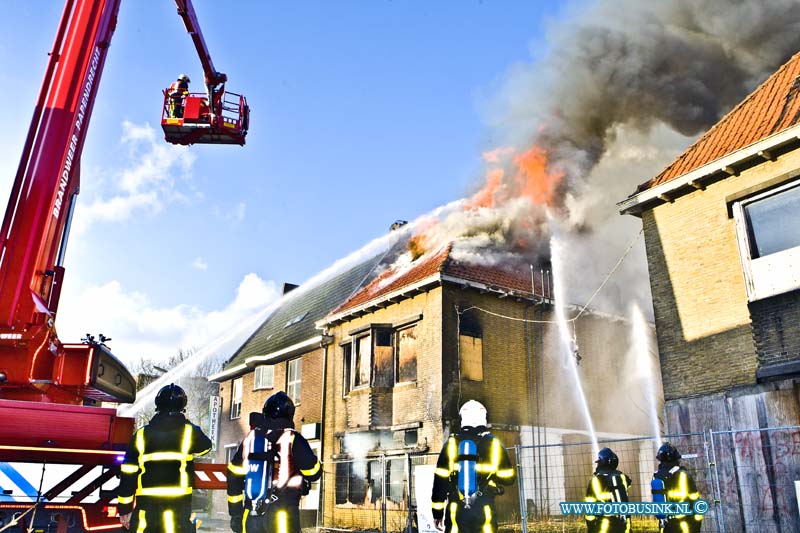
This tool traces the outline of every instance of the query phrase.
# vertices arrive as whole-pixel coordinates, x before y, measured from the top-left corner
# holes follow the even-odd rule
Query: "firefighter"
[[[587,487],[585,502],[629,502],[628,490],[632,480],[625,474],[617,470],[619,462],[617,455],[608,447],[599,450],[596,469]],[[605,516],[601,515],[586,515],[587,533],[594,533],[598,532],[607,533],[625,533],[630,531],[630,517],[622,515]]]
[[[480,403],[470,399],[459,410],[461,430],[448,437],[438,457],[432,492],[432,510],[435,528],[451,533],[494,533],[497,529],[497,521],[494,510],[494,498],[503,492],[501,485],[510,485],[515,480],[515,471],[500,440],[487,431],[487,409]]]
[[[208,453],[212,446],[211,440],[198,427],[187,420],[183,413],[187,403],[187,396],[182,388],[173,383],[160,389],[155,398],[156,414],[148,424],[134,433],[121,468],[121,480],[118,493],[118,508],[122,524],[125,528],[138,532],[177,533],[194,532],[194,524],[190,522],[193,472],[193,458]]]
[[[169,99],[169,116],[172,118],[183,118],[184,104],[183,106],[184,99],[189,93],[189,88],[190,78],[185,74],[180,74],[177,79],[170,86],[167,91]]]
[[[263,407],[263,425],[251,430],[239,446],[228,467],[227,488],[229,513],[231,517],[230,526],[235,533],[300,533],[299,506],[300,497],[308,493],[310,483],[321,477],[321,465],[306,439],[294,429],[293,418],[296,407],[285,392],[281,391],[269,397]]]
[[[664,443],[658,450],[656,457],[659,462],[658,471],[653,475],[652,489],[654,501],[679,502],[687,502],[692,504],[701,497],[692,476],[680,465],[681,454],[671,443]],[[670,515],[660,519],[660,533],[697,533],[701,530],[703,514],[691,514],[687,515]]]

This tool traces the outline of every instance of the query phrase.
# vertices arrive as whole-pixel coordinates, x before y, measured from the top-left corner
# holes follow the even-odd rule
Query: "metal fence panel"
[[[719,494],[724,532],[777,532],[800,531],[800,521],[798,517],[798,504],[795,482],[800,479],[800,427],[791,427],[711,432],[720,487]]]
[[[552,444],[514,447],[519,455],[519,477],[516,488],[519,494],[519,529],[527,532],[572,532],[585,531],[585,522],[582,516],[565,516],[560,513],[559,501],[583,501],[595,466],[592,445],[581,435],[559,435],[557,443],[550,437]],[[600,441],[600,447],[609,447],[618,455],[620,462],[618,468],[632,479],[629,495],[630,501],[652,501],[650,482],[657,467],[655,456],[660,443],[657,439],[646,437]],[[666,436],[661,440],[672,442],[684,455],[682,463],[695,480],[703,498],[713,501],[712,473],[707,456],[707,436],[702,433]],[[632,517],[632,531],[658,531],[657,520],[652,517]],[[704,532],[719,532],[716,517],[716,510],[712,510],[705,517],[702,528]]]

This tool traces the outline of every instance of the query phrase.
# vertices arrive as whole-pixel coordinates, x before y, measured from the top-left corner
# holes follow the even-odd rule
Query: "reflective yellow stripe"
[[[238,466],[231,463],[229,463],[227,469],[235,475],[242,476],[246,475],[247,469],[243,466]]]
[[[678,501],[683,501],[687,498],[688,494],[688,479],[685,473],[681,471],[678,475],[678,490],[673,490],[668,492],[668,496],[671,500]]]
[[[585,502],[595,502],[597,501],[596,498],[589,496],[588,495],[585,499]]]
[[[184,432],[182,442],[182,446],[181,450],[184,458],[181,460],[180,471],[180,486],[183,488],[189,488],[189,492],[191,492],[191,486],[187,469],[187,463],[192,460],[192,456],[188,453],[191,449],[192,439],[192,425],[186,424],[184,428]]]
[[[694,517],[695,520],[698,521],[702,521],[703,519],[703,515],[699,514],[695,514]]]
[[[592,521],[596,519],[596,517],[592,515],[585,515],[585,519],[588,521]]]
[[[175,533],[175,525],[173,511],[171,510],[167,510],[163,512],[163,520],[165,531],[165,533]]]
[[[145,464],[142,458],[145,452],[144,429],[139,429],[136,434],[136,447],[139,456],[138,459],[140,474],[137,481],[137,492],[142,489],[142,478],[145,472]]]
[[[133,496],[128,497],[118,496],[117,501],[118,499],[118,504],[128,504],[133,502],[134,498]]]
[[[139,469],[138,465],[128,464],[122,464],[121,467],[121,472],[127,474],[132,474],[136,473],[140,470]]]
[[[438,467],[440,468],[436,468],[434,472],[436,476],[442,477],[446,478],[450,476],[450,472],[446,469],[442,468]]]
[[[454,437],[448,437],[448,452],[449,470],[450,472],[454,471],[454,467],[457,454],[456,442]]]
[[[492,472],[496,472],[499,467],[500,461],[500,457],[501,453],[499,440],[493,437],[492,442],[492,446],[491,463],[493,468]]]
[[[514,473],[514,469],[513,468],[509,468],[509,469],[498,470],[496,474],[498,478],[503,478],[505,479],[513,477]]]
[[[450,516],[452,524],[451,533],[458,533],[458,527],[456,519],[457,505],[456,501],[450,504]]]
[[[192,487],[148,487],[137,490],[137,495],[146,496],[179,496],[192,494]]]
[[[607,533],[610,525],[610,522],[608,518],[603,518],[601,522],[600,531],[600,533]]]
[[[492,533],[492,514],[490,505],[485,505],[484,508],[485,521],[483,527],[483,533]]]
[[[683,521],[680,522],[681,532],[684,533],[690,533],[690,530],[687,522]]]
[[[249,509],[245,509],[242,519],[242,533],[246,533],[246,523],[249,513]]]
[[[244,497],[243,493],[235,496],[228,496],[227,500],[228,500],[229,503],[238,503],[242,501],[243,501]]]
[[[699,499],[700,495],[699,492],[689,493],[688,498],[691,500],[695,500]]]
[[[444,510],[446,505],[445,502],[432,502],[432,509],[435,510]]]
[[[318,460],[317,462],[312,469],[305,470],[301,469],[300,471],[302,475],[307,476],[312,476],[318,472],[321,466]]]
[[[593,476],[592,481],[592,486],[595,496],[600,502],[611,501],[613,495],[609,492],[603,492],[599,480],[596,476]]]
[[[193,460],[193,456],[184,454],[179,452],[153,452],[155,453],[145,454],[142,456],[142,460],[146,462],[151,461],[189,461]]]
[[[146,521],[145,512],[144,510],[140,510],[139,513],[139,517],[137,529],[137,533],[143,533],[145,530],[147,525]]]
[[[288,526],[287,522],[288,516],[286,510],[280,510],[277,514],[277,519],[278,533],[288,533]]]

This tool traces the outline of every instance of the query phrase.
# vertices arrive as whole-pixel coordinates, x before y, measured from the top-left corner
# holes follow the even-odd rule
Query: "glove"
[[[243,519],[242,515],[231,516],[230,522],[230,526],[231,530],[235,533],[242,533],[243,529]]]

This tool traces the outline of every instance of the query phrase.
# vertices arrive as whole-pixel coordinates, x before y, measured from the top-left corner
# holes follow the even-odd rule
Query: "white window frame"
[[[353,339],[352,343],[351,362],[352,360],[351,381],[350,391],[365,389],[371,387],[373,376],[372,368],[374,355],[373,352],[373,335],[371,333],[359,336]],[[367,378],[367,382],[362,384],[356,385],[356,378],[358,374],[357,362],[361,362],[363,356],[360,352],[361,339],[368,339],[367,345],[369,351],[368,355],[369,359],[369,374]]]
[[[287,362],[286,377],[286,390],[287,394],[292,400],[295,405],[299,405],[301,400],[302,392],[302,357],[294,359]],[[292,372],[293,365],[296,369]]]
[[[746,205],[800,186],[800,181],[794,181],[735,202],[732,207],[740,256],[748,300],[752,302],[794,290],[800,288],[800,245],[761,257],[756,257],[751,243],[749,222],[745,211]]]
[[[229,464],[232,460],[239,445],[238,443],[234,443],[230,444],[226,444],[224,447],[225,453],[225,458],[226,464]]]
[[[230,417],[231,420],[239,419],[241,415],[243,390],[243,378],[239,377],[234,379],[232,383],[231,392]]]
[[[255,368],[254,375],[254,381],[253,390],[274,389],[274,365],[260,365]],[[269,369],[268,379],[265,379],[264,375]]]

